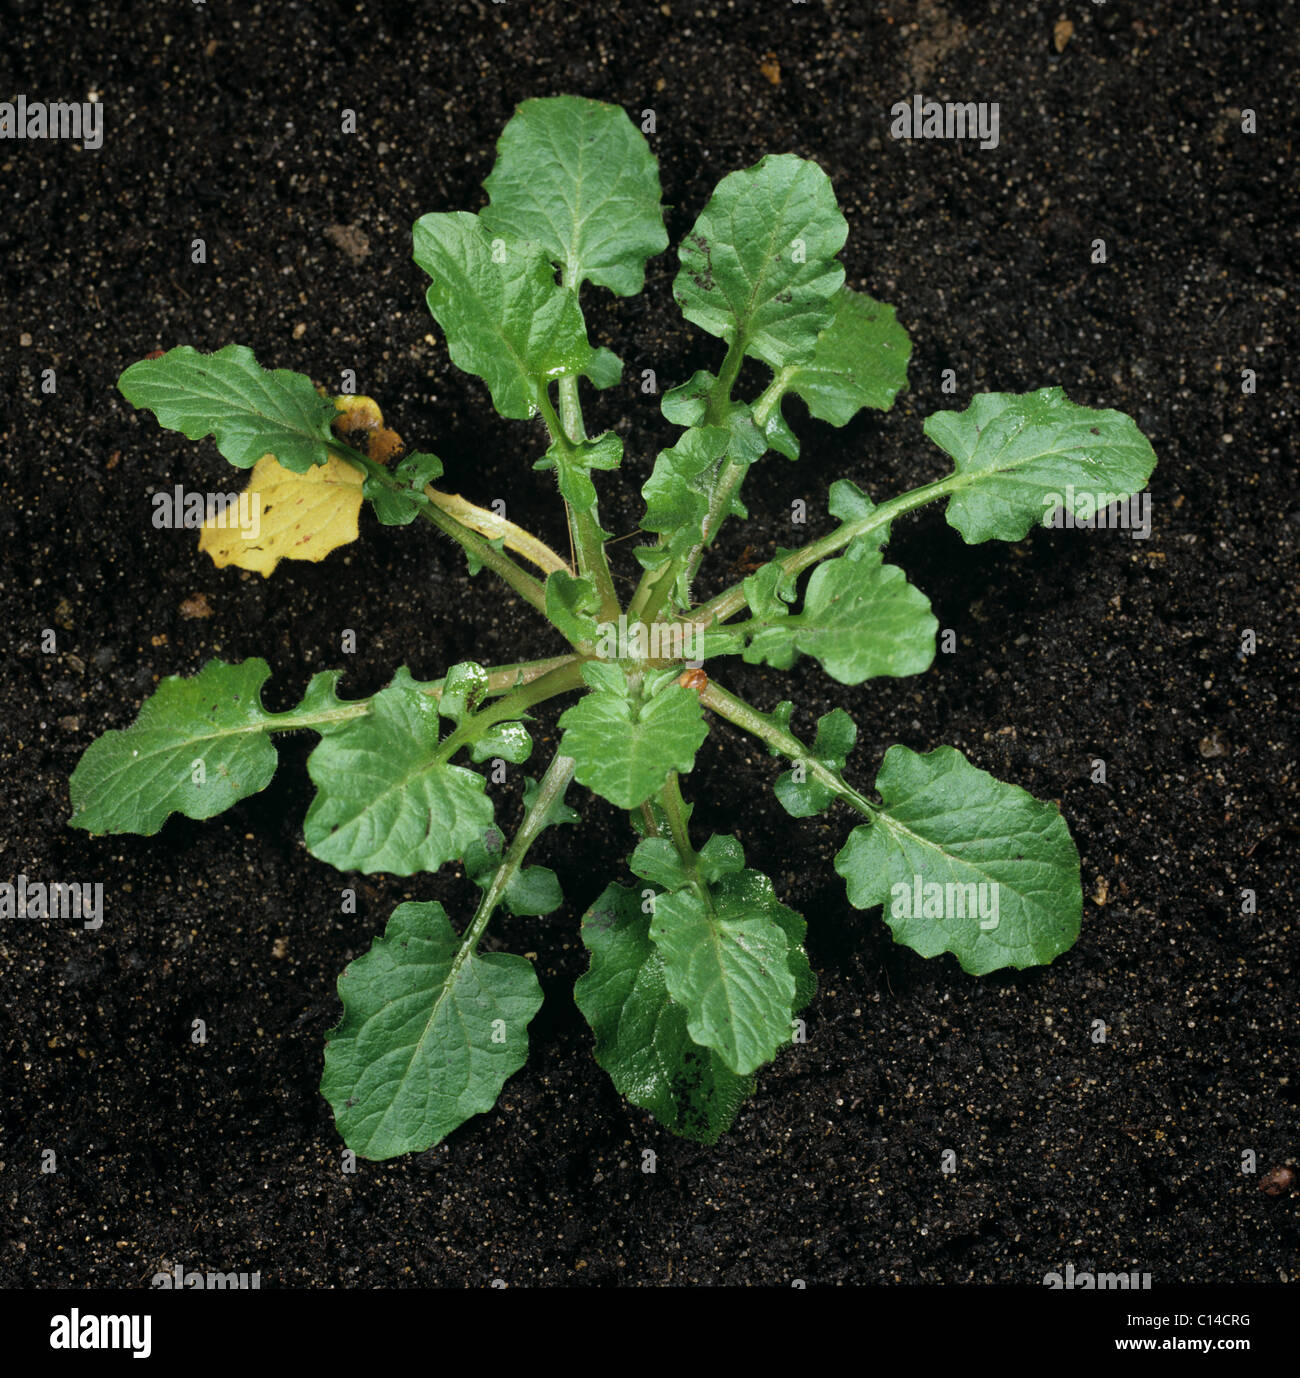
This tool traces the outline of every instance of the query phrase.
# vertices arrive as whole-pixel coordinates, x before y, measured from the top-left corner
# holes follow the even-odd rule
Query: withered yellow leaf
[[[357,539],[364,475],[356,468],[335,456],[301,474],[284,469],[269,453],[255,464],[240,504],[207,520],[200,531],[199,549],[209,554],[219,569],[231,565],[269,576],[283,558],[318,562],[335,549]],[[384,428],[379,408],[370,397],[348,396],[334,399],[339,413],[333,429],[356,440],[358,431],[364,433],[362,449],[377,462],[384,463],[402,446],[399,436]]]

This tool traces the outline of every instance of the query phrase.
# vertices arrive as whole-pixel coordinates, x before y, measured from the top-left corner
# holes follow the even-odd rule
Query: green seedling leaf
[[[748,604],[755,617],[766,619],[782,618],[789,615],[789,606],[797,597],[796,580],[776,561],[770,561],[762,566],[752,575],[747,577],[742,583]]]
[[[834,864],[846,881],[850,903],[864,909],[881,903],[895,939],[927,957],[952,952],[965,970],[978,976],[1000,968],[1047,964],[1075,943],[1081,923],[1080,865],[1077,850],[1059,810],[973,766],[960,752],[946,745],[923,755],[897,744],[886,753],[875,785],[885,806],[872,822],[855,828]]]
[[[595,349],[590,361],[584,366],[583,373],[597,390],[603,390],[615,386],[622,380],[623,364],[619,357],[603,346]]]
[[[433,279],[428,291],[428,306],[446,335],[449,354],[458,367],[485,380],[499,414],[524,420],[534,413],[547,382],[566,373],[581,373],[591,366],[593,355],[576,294],[557,285],[547,254],[539,244],[491,234],[476,215],[456,212],[424,215],[414,226],[414,260]]]
[[[717,381],[715,375],[705,370],[698,370],[690,379],[664,393],[661,403],[661,411],[664,417],[674,424],[685,427],[700,426],[706,413],[710,394]]]
[[[734,1074],[717,1052],[694,1043],[688,1031],[686,1011],[668,996],[662,956],[650,937],[650,920],[636,891],[611,883],[584,917],[580,935],[591,957],[590,970],[575,983],[574,999],[595,1035],[595,1058],[625,1098],[649,1112],[672,1133],[705,1144],[713,1144],[733,1123],[740,1105],[754,1091],[755,1077]]]
[[[1130,497],[1144,487],[1157,462],[1153,449],[1129,416],[1117,411],[1091,408],[1070,402],[1061,388],[1055,387],[1024,394],[980,394],[964,410],[933,413],[924,423],[925,433],[953,458],[960,481],[947,504],[946,517],[969,544],[992,539],[1022,540],[1034,524],[1048,525],[1059,506],[1085,521],[1101,508]]]
[[[440,741],[438,700],[402,668],[388,687],[372,698],[370,712],[323,737],[308,759],[308,772],[318,792],[303,822],[308,851],[339,869],[407,875],[435,870],[466,852],[493,823],[493,809],[481,775],[450,763]],[[452,672],[443,683],[442,716],[458,717],[467,712],[467,685],[454,681]]]
[[[938,623],[931,611],[928,598],[908,582],[901,569],[883,563],[879,550],[870,542],[860,542],[849,547],[844,556],[821,563],[810,577],[801,613],[776,617],[770,625],[760,629],[744,652],[745,661],[788,668],[797,653],[811,655],[837,682],[854,685],[878,676],[902,677],[926,670],[933,660]]]
[[[328,1035],[321,1091],[334,1110],[337,1127],[348,1146],[362,1157],[381,1160],[430,1148],[475,1114],[492,1109],[506,1080],[523,1064],[527,1054],[527,1026],[542,1004],[542,992],[528,960],[501,952],[479,956],[456,935],[440,903],[404,903],[393,912],[383,937],[344,970],[337,984],[344,1018]]]
[[[384,525],[396,526],[410,524],[428,502],[424,489],[443,474],[443,465],[435,455],[418,452],[409,456],[397,466],[394,476],[403,487],[397,491],[376,478],[368,476],[364,481],[363,496],[371,502],[377,519]]]
[[[684,863],[675,845],[667,837],[643,837],[629,860],[629,869],[638,877],[648,880],[663,889],[674,890],[681,888],[689,883],[689,876]]]
[[[643,529],[673,537],[669,549],[687,549],[701,537],[708,508],[707,478],[724,458],[732,433],[724,426],[688,428],[672,447],[659,452],[651,475],[641,490],[647,509],[641,523]]]
[[[813,417],[843,427],[862,407],[890,410],[898,392],[906,387],[911,342],[905,330],[897,323],[894,309],[844,286],[831,302],[832,320],[819,334],[811,358],[786,371],[786,390],[802,397]]]
[[[673,682],[648,700],[630,695],[626,683],[611,686],[608,677],[590,673],[597,666],[593,661],[582,671],[593,690],[564,713],[558,723],[564,733],[559,750],[576,760],[575,777],[578,782],[623,809],[634,809],[660,789],[671,771],[690,772],[695,754],[707,734],[697,693]],[[613,671],[622,679],[617,666],[601,665],[599,672]]]
[[[320,394],[306,376],[286,369],[264,370],[250,349],[232,344],[207,356],[188,346],[175,347],[156,359],[145,359],[129,366],[117,381],[120,392],[135,406],[153,411],[159,423],[194,440],[212,436],[221,454],[235,467],[250,468],[267,453],[272,454],[283,468],[299,474],[329,458],[330,424],[336,414],[335,403]]]
[[[778,777],[774,787],[778,799],[787,812],[798,818],[809,817],[826,809],[836,797],[833,791],[807,771],[803,762]],[[857,728],[849,714],[841,708],[837,708],[819,718],[813,752],[814,758],[833,771],[842,773],[856,740]]]
[[[309,727],[325,733],[341,725],[351,711],[364,712],[364,706],[341,703],[333,693],[341,672],[323,672],[314,676],[299,707],[284,713],[270,713],[261,706],[261,689],[271,672],[267,662],[259,658],[233,664],[211,659],[195,677],[170,676],[162,680],[129,729],[107,731],[86,750],[71,777],[72,825],[94,833],[155,834],[173,812],[195,819],[209,818],[268,786],[279,759],[267,733]]]
[[[801,949],[792,950],[790,932],[774,912],[784,909],[775,898],[770,882],[758,872],[727,870],[720,875],[714,867],[716,881],[703,892],[687,887],[656,897],[649,933],[664,962],[664,981],[672,1000],[685,1008],[689,1035],[696,1043],[714,1050],[732,1072],[743,1077],[774,1057],[780,1047],[790,1042],[797,995],[811,973]]]
[[[563,275],[564,284],[576,290],[587,279],[624,297],[642,291],[645,261],[668,246],[661,212],[657,162],[646,140],[621,107],[571,96],[530,99],[520,105],[498,141],[498,158],[484,185],[491,199],[480,217],[491,233],[539,243]]]
[[[500,898],[511,915],[546,915],[560,907],[564,898],[556,873],[544,866],[518,867],[510,876]],[[467,873],[481,889],[488,890],[504,860],[507,843],[502,833],[493,826],[467,849],[464,861]]]
[[[844,283],[844,269],[835,257],[847,238],[847,224],[839,211],[830,180],[817,164],[789,154],[767,156],[753,167],[724,177],[678,251],[682,266],[674,284],[675,299],[688,320],[776,369],[811,359],[819,333],[832,321],[831,301]]]
[[[621,438],[611,431],[595,439],[575,444],[566,440],[554,442],[543,458],[534,464],[536,470],[557,469],[560,492],[576,513],[588,511],[595,505],[597,496],[595,487],[589,475],[591,470],[612,470],[618,468],[622,460],[623,446]]]
[[[570,642],[593,643],[598,635],[597,615],[601,605],[592,579],[587,576],[574,576],[560,569],[549,574],[546,583],[546,616]]]
[[[542,827],[566,825],[575,825],[581,822],[581,817],[577,811],[565,803],[562,797],[557,797],[552,803],[543,822]],[[530,777],[525,777],[523,796],[523,803],[525,814],[532,812],[538,794],[539,782]]]
[[[778,406],[773,406],[763,423],[763,435],[767,448],[777,452],[791,460],[797,460],[800,455],[800,446],[797,436],[785,421]]]
[[[512,764],[522,764],[528,760],[532,752],[533,746],[531,735],[520,721],[507,721],[494,724],[484,730],[483,734],[469,745],[470,758],[476,764],[499,758]]]
[[[733,461],[747,468],[764,453],[765,441],[746,405],[732,404],[720,426],[691,426],[671,448],[659,452],[651,475],[641,490],[647,506],[641,525],[665,538],[658,547],[642,547],[637,553],[648,567],[669,556],[680,556],[698,545],[710,545],[727,516],[748,516],[735,493],[719,511],[712,527],[707,526],[710,503],[722,464]],[[678,597],[683,606],[687,603],[684,578]]]

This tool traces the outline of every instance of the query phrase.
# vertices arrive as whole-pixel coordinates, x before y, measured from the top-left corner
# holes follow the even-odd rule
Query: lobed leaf
[[[561,494],[575,512],[585,512],[594,507],[597,499],[596,489],[590,477],[591,470],[616,470],[622,462],[623,444],[615,432],[607,432],[595,439],[576,443],[559,439],[549,447],[545,456],[534,464],[534,470],[556,469]]]
[[[831,770],[842,773],[857,738],[857,728],[849,714],[843,708],[837,708],[819,718],[813,750],[814,758]],[[809,817],[827,808],[837,797],[834,792],[812,774],[807,773],[805,767],[802,780],[795,769],[782,773],[775,782],[774,789],[779,802],[795,818]]]
[[[339,869],[408,875],[434,870],[465,853],[493,823],[493,807],[480,774],[450,763],[440,741],[438,700],[403,667],[388,687],[373,697],[368,715],[344,723],[321,740],[308,759],[308,772],[318,791],[303,822],[308,851]],[[444,681],[441,715],[454,718],[472,706],[453,670]]]
[[[300,474],[329,458],[330,423],[336,413],[333,402],[318,393],[308,377],[286,369],[264,370],[250,349],[232,344],[207,356],[188,346],[175,347],[158,358],[142,360],[128,367],[119,378],[118,388],[132,405],[153,411],[159,423],[194,440],[212,436],[221,454],[234,466],[248,469],[269,452],[284,468]]]
[[[769,1060],[792,1038],[792,1014],[809,999],[816,986],[802,948],[803,920],[777,901],[769,879],[758,872],[730,867],[713,869],[713,878],[704,891],[688,886],[656,897],[649,933],[664,962],[664,982],[671,999],[685,1009],[688,1033],[696,1043],[715,1051],[731,1071],[744,1077]]]
[[[1096,509],[1132,496],[1144,487],[1157,462],[1153,449],[1131,418],[1118,411],[1092,408],[1071,403],[1060,387],[1023,394],[992,393],[977,395],[965,410],[934,413],[924,423],[925,433],[953,458],[960,482],[947,504],[946,518],[970,544],[992,539],[1021,540],[1035,524],[1047,524],[1059,505],[1086,519]]]
[[[579,97],[561,96],[528,100],[521,103],[499,138],[497,161],[484,184],[491,201],[479,216],[491,233],[539,243],[563,274],[565,285],[576,290],[588,279],[624,297],[642,290],[646,260],[668,247],[661,211],[657,162],[646,140],[621,107]]]
[[[922,755],[898,744],[887,751],[875,784],[884,806],[870,823],[856,827],[835,860],[835,869],[846,881],[850,903],[862,910],[881,903],[895,939],[927,957],[951,951],[966,971],[978,975],[1007,966],[1019,968],[1048,963],[1076,941],[1081,923],[1080,865],[1077,850],[1059,810],[975,767],[955,748],[944,746]]]
[[[278,754],[267,733],[307,726],[326,733],[340,725],[336,716],[348,708],[334,696],[340,672],[325,672],[314,676],[299,707],[286,713],[270,713],[261,705],[261,690],[271,671],[266,661],[257,657],[234,665],[211,659],[195,677],[167,676],[142,706],[132,727],[108,731],[89,746],[69,780],[73,812],[70,825],[95,833],[154,835],[173,812],[195,819],[209,818],[268,786],[278,763]]]
[[[884,564],[878,547],[863,539],[849,546],[844,555],[816,566],[809,581],[800,613],[780,616],[779,604],[770,597],[766,605],[771,623],[760,628],[744,652],[745,661],[789,668],[798,653],[810,655],[839,683],[856,684],[877,676],[903,677],[926,670],[933,660],[938,623],[924,594],[911,585],[898,567]]]
[[[651,696],[632,693],[619,667],[590,661],[582,670],[592,690],[563,714],[558,723],[564,734],[560,746],[561,753],[576,759],[575,779],[620,808],[633,810],[661,788],[671,771],[690,772],[695,754],[707,734],[697,693],[671,681]]]
[[[544,866],[519,866],[508,878],[501,895],[502,904],[513,916],[550,914],[563,903],[563,894],[554,871]],[[497,828],[491,827],[467,849],[464,857],[465,871],[479,888],[486,891],[492,884],[503,862],[507,848],[504,836]]]
[[[533,414],[548,381],[566,373],[581,373],[592,365],[594,355],[575,293],[558,285],[545,250],[537,243],[493,235],[476,215],[460,212],[426,214],[414,226],[414,260],[433,279],[428,291],[428,306],[446,335],[449,354],[458,367],[483,379],[489,388],[496,410],[505,417],[525,419]]]
[[[755,1078],[733,1072],[717,1052],[694,1043],[688,1031],[686,1011],[668,996],[662,956],[650,937],[650,915],[643,913],[638,892],[611,883],[584,916],[580,936],[590,955],[590,968],[574,985],[574,999],[595,1035],[595,1057],[622,1096],[650,1113],[671,1132],[703,1144],[712,1144],[733,1124],[741,1102],[754,1092]]]
[[[810,358],[787,371],[786,389],[802,397],[814,417],[842,427],[863,407],[890,410],[898,392],[907,387],[907,368],[912,346],[906,331],[897,322],[894,309],[843,286],[831,302],[832,320],[819,334]]]
[[[440,903],[400,904],[368,952],[350,964],[338,979],[338,992],[344,1008],[342,1020],[327,1036],[321,1092],[333,1109],[337,1126],[349,1148],[364,1157],[381,1160],[432,1147],[472,1116],[492,1109],[507,1078],[521,1067],[527,1055],[527,1026],[542,1004],[542,993],[531,964],[519,956],[497,953],[480,956],[457,937]]]
[[[751,168],[724,176],[679,250],[681,267],[674,284],[674,295],[686,319],[777,369],[811,359],[819,334],[832,320],[831,301],[844,282],[844,269],[835,257],[847,238],[847,224],[838,208],[830,180],[816,163],[788,154],[767,156]]]

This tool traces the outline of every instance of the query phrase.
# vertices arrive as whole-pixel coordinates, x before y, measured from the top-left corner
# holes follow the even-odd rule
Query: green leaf
[[[600,608],[600,601],[593,580],[588,576],[574,576],[563,570],[557,570],[548,575],[546,583],[546,617],[571,642],[594,642],[598,634],[598,624],[596,618]]]
[[[959,482],[947,505],[946,518],[970,544],[992,539],[1021,540],[1034,524],[1049,525],[1057,507],[1067,507],[1083,520],[1100,508],[1130,497],[1144,487],[1157,461],[1151,446],[1130,417],[1118,411],[1091,408],[1070,403],[1061,388],[1046,388],[1024,394],[987,393],[976,396],[965,410],[934,413],[924,421],[924,432],[954,459]]]
[[[788,669],[795,651],[814,657],[834,680],[853,685],[877,676],[908,676],[926,670],[933,660],[938,623],[924,594],[909,583],[900,568],[885,564],[875,544],[864,540],[850,545],[844,556],[818,564],[809,581],[801,613],[778,617],[759,630],[743,654],[748,663],[765,662]]]
[[[850,903],[864,909],[882,903],[895,939],[927,957],[951,951],[966,971],[979,975],[1007,966],[1019,968],[1048,963],[1075,943],[1081,923],[1080,865],[1077,850],[1059,810],[973,766],[959,751],[945,745],[923,756],[897,744],[886,753],[876,784],[884,806],[871,823],[856,827],[835,860],[836,871],[846,879]]]
[[[557,797],[551,804],[542,826],[547,827],[578,824],[581,820],[581,815],[574,809],[565,803],[562,797]],[[530,777],[525,777],[523,796],[523,805],[525,814],[530,813],[535,804],[539,788],[538,781]]]
[[[285,369],[269,371],[259,366],[250,348],[231,344],[208,356],[188,346],[179,346],[154,359],[143,360],[129,366],[120,376],[117,387],[132,405],[153,411],[160,425],[180,431],[193,441],[212,435],[221,454],[234,466],[248,469],[269,452],[282,467],[300,474],[329,458],[330,423],[337,414],[333,401],[319,394],[307,376]]]
[[[790,1042],[796,987],[787,932],[760,899],[761,892],[733,873],[709,888],[707,899],[689,887],[656,897],[649,934],[664,961],[664,980],[671,998],[686,1010],[688,1031],[693,1041],[716,1051],[731,1070],[742,1077],[773,1058],[779,1048]]]
[[[414,260],[433,279],[428,291],[428,306],[446,335],[449,354],[458,367],[485,380],[498,413],[508,418],[527,419],[537,408],[547,381],[566,373],[579,373],[591,366],[593,357],[576,294],[559,286],[545,251],[538,244],[491,235],[477,216],[466,213],[436,213],[423,216],[414,225]]]
[[[649,699],[631,696],[622,673],[613,665],[585,664],[583,673],[593,690],[564,713],[558,723],[564,733],[559,750],[577,761],[575,776],[578,782],[623,809],[635,809],[662,786],[670,771],[690,772],[695,754],[707,734],[697,693],[673,682]],[[612,671],[619,677],[612,684],[607,672]]]
[[[706,413],[710,394],[717,381],[716,376],[706,370],[698,370],[688,381],[664,392],[661,402],[661,411],[664,417],[674,424],[685,427],[699,426]]]
[[[802,397],[814,417],[842,427],[863,407],[890,410],[898,392],[907,386],[907,367],[912,345],[906,331],[897,324],[894,310],[844,286],[832,301],[832,320],[819,334],[811,358],[787,371],[786,389]]]
[[[500,899],[513,916],[550,914],[561,905],[564,897],[555,872],[544,866],[528,866],[515,869],[508,879]],[[491,885],[503,862],[506,850],[505,838],[498,828],[491,827],[467,849],[464,858],[466,872],[480,888],[486,891]]]
[[[702,535],[702,526],[708,510],[707,479],[724,457],[732,435],[725,426],[691,427],[681,435],[673,446],[658,453],[651,475],[641,489],[647,510],[641,522],[642,529],[675,537],[669,548],[689,549]]]
[[[682,266],[674,284],[674,295],[686,319],[777,369],[811,359],[819,332],[832,321],[831,301],[844,282],[844,270],[835,257],[847,238],[847,224],[838,209],[830,180],[817,164],[788,154],[767,156],[756,165],[723,178],[678,252]]]
[[[640,526],[668,538],[658,547],[642,547],[636,553],[649,568],[661,558],[683,555],[699,543],[710,544],[728,515],[748,516],[734,492],[712,527],[705,531],[711,498],[723,463],[733,461],[743,466],[742,475],[764,453],[765,439],[754,423],[750,408],[742,404],[731,404],[721,425],[693,426],[685,431],[673,446],[658,453],[652,473],[641,491],[647,507]],[[685,570],[677,590],[680,604],[688,605]]]
[[[742,587],[748,604],[755,617],[770,619],[789,616],[788,605],[794,602],[797,593],[795,577],[786,571],[778,561],[770,561],[742,581]]]
[[[647,836],[641,839],[629,860],[629,869],[640,878],[648,880],[663,889],[672,891],[681,888],[689,883],[689,876],[681,856],[673,842],[666,837]]]
[[[582,371],[596,389],[602,390],[616,385],[622,380],[623,364],[620,358],[607,348],[602,346],[595,349],[591,359]]]
[[[595,505],[597,496],[595,487],[589,476],[591,470],[616,470],[622,462],[623,446],[621,438],[615,432],[607,432],[595,439],[576,443],[566,439],[555,441],[548,449],[544,457],[532,466],[538,470],[557,469],[560,493],[576,512],[586,512]]]
[[[448,762],[446,747],[439,744],[439,702],[402,667],[389,687],[372,697],[369,715],[345,723],[323,738],[308,758],[308,771],[318,791],[303,824],[308,851],[339,869],[407,875],[434,870],[464,853],[493,823],[493,809],[481,775]],[[457,689],[449,672],[443,688],[443,716],[454,716],[465,688]]]
[[[267,786],[276,770],[279,755],[266,734],[306,726],[328,733],[352,707],[339,701],[333,693],[341,672],[323,672],[314,676],[299,708],[278,714],[263,709],[260,692],[271,671],[265,659],[250,659],[236,665],[211,659],[195,677],[170,676],[162,680],[129,729],[107,731],[86,750],[71,777],[70,793],[74,809],[70,824],[93,833],[155,834],[173,811],[194,819],[208,819]]]
[[[363,1157],[380,1160],[431,1148],[471,1116],[492,1109],[507,1078],[521,1067],[527,1055],[527,1026],[542,1004],[542,993],[530,963],[519,956],[496,953],[480,956],[463,946],[439,903],[404,903],[393,912],[383,937],[344,970],[337,984],[344,1018],[327,1036],[321,1091],[334,1110],[337,1127],[348,1146]]]
[[[791,460],[798,460],[800,453],[800,446],[797,436],[785,421],[778,406],[772,406],[763,424],[763,434],[767,447]]]
[[[497,161],[484,184],[491,200],[480,216],[491,232],[538,242],[564,274],[564,284],[576,290],[587,279],[624,297],[642,291],[645,261],[668,246],[662,217],[657,162],[646,140],[621,107],[572,96],[530,99],[520,104],[499,139]]]
[[[642,912],[637,892],[611,883],[584,916],[580,935],[591,956],[590,970],[575,983],[574,999],[595,1034],[595,1058],[624,1097],[649,1112],[674,1134],[710,1145],[733,1124],[741,1102],[754,1092],[754,1076],[732,1073],[719,1054],[692,1041],[688,1032],[686,1012],[668,996],[662,957],[650,937],[650,917]]]
[[[835,793],[813,775],[808,773],[805,765],[803,770],[793,769],[779,776],[774,787],[778,799],[787,812],[798,818],[809,817],[827,808],[836,798]],[[812,756],[830,769],[842,773],[856,740],[857,728],[849,714],[843,708],[837,708],[819,718]]]
[[[375,477],[367,476],[363,485],[363,496],[371,502],[377,519],[384,525],[408,525],[429,502],[423,490],[443,474],[443,463],[434,455],[426,453],[412,453],[398,465],[393,475],[404,487],[400,490],[395,490]]]
[[[416,452],[409,455],[399,463],[395,471],[396,477],[407,486],[420,492],[441,477],[444,471],[442,462],[437,456],[430,453]]]

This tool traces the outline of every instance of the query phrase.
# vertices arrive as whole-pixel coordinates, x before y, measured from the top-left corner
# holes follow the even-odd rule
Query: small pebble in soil
[[[20,334],[19,343],[21,347],[30,347],[33,342],[33,338],[30,333],[24,332]]]
[[[1262,1176],[1258,1185],[1260,1190],[1270,1196],[1276,1197],[1292,1189],[1295,1181],[1295,1173],[1291,1167],[1279,1166]]]
[[[367,257],[370,251],[368,237],[361,229],[353,225],[334,224],[327,227],[324,232],[326,239],[342,251],[355,263]]]
[[[213,616],[213,610],[209,603],[207,596],[200,592],[189,595],[181,602],[179,609],[181,616],[186,619],[207,618]]]
[[[1201,756],[1206,759],[1214,759],[1229,755],[1229,748],[1220,731],[1216,728],[1199,741],[1199,749]]]

